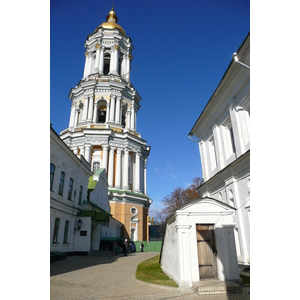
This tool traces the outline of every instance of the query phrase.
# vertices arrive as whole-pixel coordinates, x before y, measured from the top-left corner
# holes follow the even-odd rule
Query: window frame
[[[61,171],[60,180],[58,192],[58,194],[62,196],[63,194],[64,185],[65,177],[65,172]]]
[[[65,221],[64,236],[63,242],[64,244],[68,243],[68,239],[69,227],[69,222],[70,224],[69,220],[67,220]]]
[[[55,171],[55,165],[51,163],[50,164],[50,190],[52,191],[54,179]],[[52,168],[53,166],[53,170]]]
[[[78,204],[81,205],[83,192],[83,186],[80,186],[79,191],[79,197]]]
[[[72,194],[74,181],[73,178],[70,178],[69,183],[68,195],[67,199],[70,200],[72,200]]]
[[[53,234],[52,243],[58,243],[58,234],[59,230],[60,218],[55,218],[54,230]]]

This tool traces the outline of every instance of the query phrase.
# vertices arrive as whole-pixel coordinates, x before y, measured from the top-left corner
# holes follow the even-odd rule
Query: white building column
[[[126,55],[125,60],[126,58],[126,64],[125,62],[126,67],[125,76],[125,80],[128,82],[130,82],[130,63],[131,55]]]
[[[97,73],[99,72],[99,68],[100,52],[100,44],[96,44],[96,56],[95,65],[94,72]]]
[[[97,103],[94,103],[93,119],[93,123],[96,123],[97,121]]]
[[[119,46],[117,45],[114,46],[115,50],[115,58],[114,56],[115,64],[115,68],[114,73],[117,74],[118,74],[119,70]]]
[[[106,172],[107,173],[108,173],[107,170],[108,154],[108,146],[106,145],[104,145],[102,146],[103,150],[102,165],[102,166],[100,167],[105,168]]]
[[[129,162],[129,150],[125,148],[124,151],[124,166],[122,180],[122,188],[127,190],[128,188],[128,176],[129,170],[128,172]]]
[[[117,96],[116,98],[116,102],[115,117],[115,122],[120,123],[120,103],[121,97]]]
[[[75,103],[72,103],[70,118],[69,124],[69,128],[73,128],[74,127],[75,115],[75,110],[76,108]]]
[[[208,169],[207,160],[208,162],[207,153],[205,148],[205,144],[202,139],[198,144],[199,146],[200,159],[202,168],[202,173],[204,181],[206,181],[207,180],[209,176]]]
[[[113,187],[114,170],[114,150],[117,148],[112,147],[110,148],[109,157],[109,162],[108,179],[108,184],[110,188]]]
[[[88,62],[88,55],[86,51],[85,53],[85,57],[86,57],[85,61],[84,72],[83,77],[86,77],[87,76]]]
[[[102,75],[103,75],[104,63],[104,48],[102,45],[100,48],[100,54],[99,69],[99,74]]]
[[[134,186],[134,191],[136,192],[140,192],[140,161],[141,155],[140,153],[136,153],[136,158],[135,169]]]
[[[134,103],[132,103],[131,110],[131,120],[130,129],[135,130],[135,107]]]
[[[93,105],[94,107],[93,102],[93,95],[90,95],[89,98],[89,102],[88,117],[88,121],[92,121],[93,111]]]
[[[79,110],[78,106],[75,110],[74,126],[75,127],[77,127],[78,123],[78,117],[80,108]]]
[[[91,150],[92,146],[90,145],[85,145],[85,150],[84,157],[87,161],[87,162],[91,163]]]
[[[110,121],[114,121],[113,122],[115,121],[115,102],[116,96],[112,95],[110,97],[110,104],[111,102],[110,111]]]
[[[147,171],[146,173],[147,163],[148,159],[145,159],[144,164],[144,194],[147,195]]]
[[[119,189],[121,189],[121,176],[122,172],[121,174],[122,158],[122,149],[118,148],[117,151],[117,157],[116,166],[115,183],[115,187]]]
[[[215,125],[212,130],[213,130],[214,141],[215,143],[216,159],[217,169],[218,171],[224,167],[225,160],[225,154],[223,146],[222,148],[222,143],[220,133],[220,128],[216,125]]]
[[[111,47],[110,51],[111,55],[110,62],[110,67],[109,74],[113,74],[115,67],[115,51],[114,47]]]
[[[129,129],[130,129],[131,123],[131,114],[129,106],[127,107],[126,118],[126,128]]]
[[[105,120],[106,123],[110,121],[110,104],[108,101],[106,107],[107,105],[106,109],[107,107],[106,112],[106,122]]]
[[[236,107],[231,107],[229,110],[230,117],[231,121],[234,139],[235,146],[236,150],[236,156],[238,157],[244,153],[244,146],[242,141],[243,140],[239,138],[243,135],[242,134],[241,129],[238,112]]]
[[[83,112],[82,121],[86,121],[88,117],[88,105],[89,107],[88,102],[89,100],[87,96],[84,96],[84,105]]]

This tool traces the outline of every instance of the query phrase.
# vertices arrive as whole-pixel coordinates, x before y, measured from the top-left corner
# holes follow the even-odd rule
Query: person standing
[[[124,257],[125,255],[126,257],[128,250],[128,245],[127,240],[126,238],[123,246]]]
[[[140,246],[140,251],[143,252],[143,250],[144,246],[143,241]]]

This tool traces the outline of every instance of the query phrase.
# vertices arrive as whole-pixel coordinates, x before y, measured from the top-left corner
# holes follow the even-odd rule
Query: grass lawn
[[[136,277],[139,280],[151,283],[156,284],[164,285],[174,287],[178,287],[178,285],[172,280],[163,272],[161,268],[161,264],[159,264],[159,259],[160,255],[158,255],[145,261],[139,264],[137,268]]]

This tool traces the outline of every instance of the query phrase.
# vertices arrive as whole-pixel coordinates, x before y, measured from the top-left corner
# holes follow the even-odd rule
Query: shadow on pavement
[[[113,262],[124,257],[125,258],[123,253],[117,254],[112,253],[114,252],[108,251],[92,251],[86,256],[68,256],[63,260],[52,262],[50,265],[50,277],[53,276],[70,272],[85,268],[91,267],[102,264],[108,264]],[[134,253],[128,253],[127,256],[132,256],[137,255]]]

